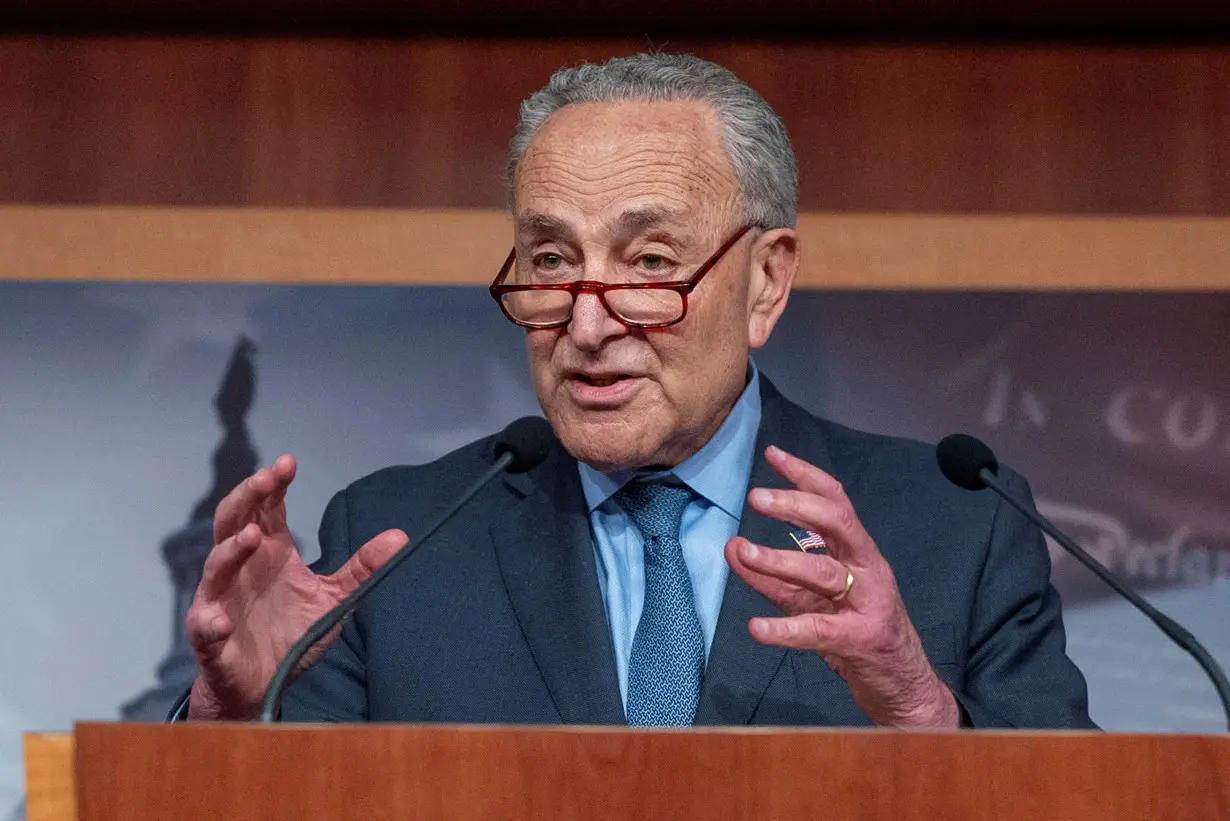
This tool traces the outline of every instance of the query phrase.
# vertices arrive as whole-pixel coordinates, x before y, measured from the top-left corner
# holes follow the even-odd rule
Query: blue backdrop
[[[21,797],[20,732],[67,728],[72,720],[159,708],[156,666],[170,680],[186,673],[171,651],[185,600],[183,567],[174,579],[166,559],[191,564],[202,534],[189,526],[190,513],[211,484],[211,457],[223,435],[212,402],[238,338],[254,340],[255,398],[246,426],[263,464],[282,452],[295,453],[302,467],[289,499],[292,525],[307,556],[314,556],[316,523],[329,496],[352,479],[389,463],[425,461],[538,409],[527,379],[522,333],[504,320],[481,289],[17,283],[0,286],[0,624],[0,816]],[[1230,295],[1096,295],[833,293],[797,293],[759,365],[787,395],[821,414],[857,427],[934,441],[958,429],[978,434],[1032,481],[1041,507],[1203,639],[1224,664],[1230,659],[1230,385]],[[1223,728],[1216,697],[1192,661],[1167,644],[1152,626],[1061,555],[1054,576],[1064,596],[1071,654],[1089,677],[1094,719],[1112,729],[1217,731]]]

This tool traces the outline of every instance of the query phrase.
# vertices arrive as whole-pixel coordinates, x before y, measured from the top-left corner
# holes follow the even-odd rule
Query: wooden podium
[[[1065,819],[1230,819],[1230,736],[1123,735],[1088,733],[921,733],[730,729],[649,732],[609,728],[407,726],[389,725],[169,725],[80,723],[71,737],[26,737],[29,821],[248,821],[452,819],[669,818],[730,819]]]

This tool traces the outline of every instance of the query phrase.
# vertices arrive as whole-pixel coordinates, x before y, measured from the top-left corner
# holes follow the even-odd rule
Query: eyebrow
[[[516,232],[520,235],[556,236],[571,237],[573,233],[571,229],[565,221],[557,217],[537,212],[528,212],[517,216],[516,221]]]
[[[626,210],[615,220],[622,233],[635,235],[665,225],[682,226],[681,215],[673,210],[658,206],[648,206]],[[515,221],[516,232],[521,235],[557,237],[567,239],[574,238],[574,231],[566,221],[558,217],[543,213],[530,211],[519,215]]]
[[[637,233],[660,227],[664,224],[679,224],[679,214],[667,208],[656,206],[631,209],[622,213],[617,221],[621,229],[629,233]]]

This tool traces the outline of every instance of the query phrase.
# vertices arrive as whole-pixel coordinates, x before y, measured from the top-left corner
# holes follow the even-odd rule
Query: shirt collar
[[[749,360],[750,377],[747,386],[714,436],[694,455],[668,472],[653,474],[628,470],[602,473],[583,463],[577,463],[588,510],[592,512],[612,496],[625,484],[635,478],[671,474],[699,495],[735,519],[740,519],[754,456],[755,440],[761,418],[761,403],[758,368]]]

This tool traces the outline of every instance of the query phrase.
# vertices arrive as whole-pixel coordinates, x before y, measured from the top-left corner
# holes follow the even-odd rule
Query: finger
[[[845,593],[850,571],[845,565],[830,556],[764,548],[743,539],[737,550],[737,555],[744,565],[756,572],[814,592],[826,598],[832,599]]]
[[[263,502],[276,489],[276,480],[271,469],[264,467],[241,482],[219,502],[214,515],[215,544],[219,544],[225,540],[237,534],[240,529],[253,520],[255,513]]]
[[[725,557],[733,572],[753,589],[768,599],[783,612],[794,613],[825,611],[831,609],[831,605],[826,598],[810,590],[777,577],[759,572],[748,565],[741,556],[741,548],[748,543],[746,539],[735,537],[728,542],[725,549]],[[761,551],[769,549],[758,546]]]
[[[281,454],[270,468],[275,480],[275,487],[266,500],[266,506],[277,505],[282,511],[283,520],[285,518],[284,511],[285,496],[297,473],[297,461],[289,454]]]
[[[212,655],[211,650],[225,642],[233,634],[234,624],[221,603],[214,602],[205,604],[194,603],[187,613],[185,621],[185,630],[191,646],[196,652],[208,658]]]
[[[835,501],[847,499],[842,483],[819,468],[775,446],[771,446],[766,449],[765,455],[768,462],[777,472],[801,490],[807,491]]]
[[[870,561],[878,552],[859,520],[848,500],[832,500],[807,491],[757,488],[749,492],[748,499],[753,508],[762,515],[790,523],[798,527],[820,533],[825,539],[830,554],[847,564],[861,565]]]
[[[234,535],[245,525],[252,520],[259,509],[274,496],[279,505],[295,474],[296,468],[293,458],[283,455],[272,467],[263,468],[237,485],[217,506],[214,518],[216,544]]]
[[[261,543],[262,537],[260,529],[254,524],[249,524],[232,537],[216,545],[207,556],[203,568],[201,581],[199,587],[200,594],[210,601],[222,598],[231,586],[246,563],[256,552]]]
[[[834,647],[840,646],[838,617],[815,613],[808,613],[799,615],[773,618],[757,617],[749,621],[749,633],[760,643],[792,649],[810,650],[822,653],[831,652]]]
[[[408,544],[409,540],[403,530],[391,529],[381,533],[366,543],[331,577],[340,587],[343,595],[347,595],[365,581],[399,551]]]

